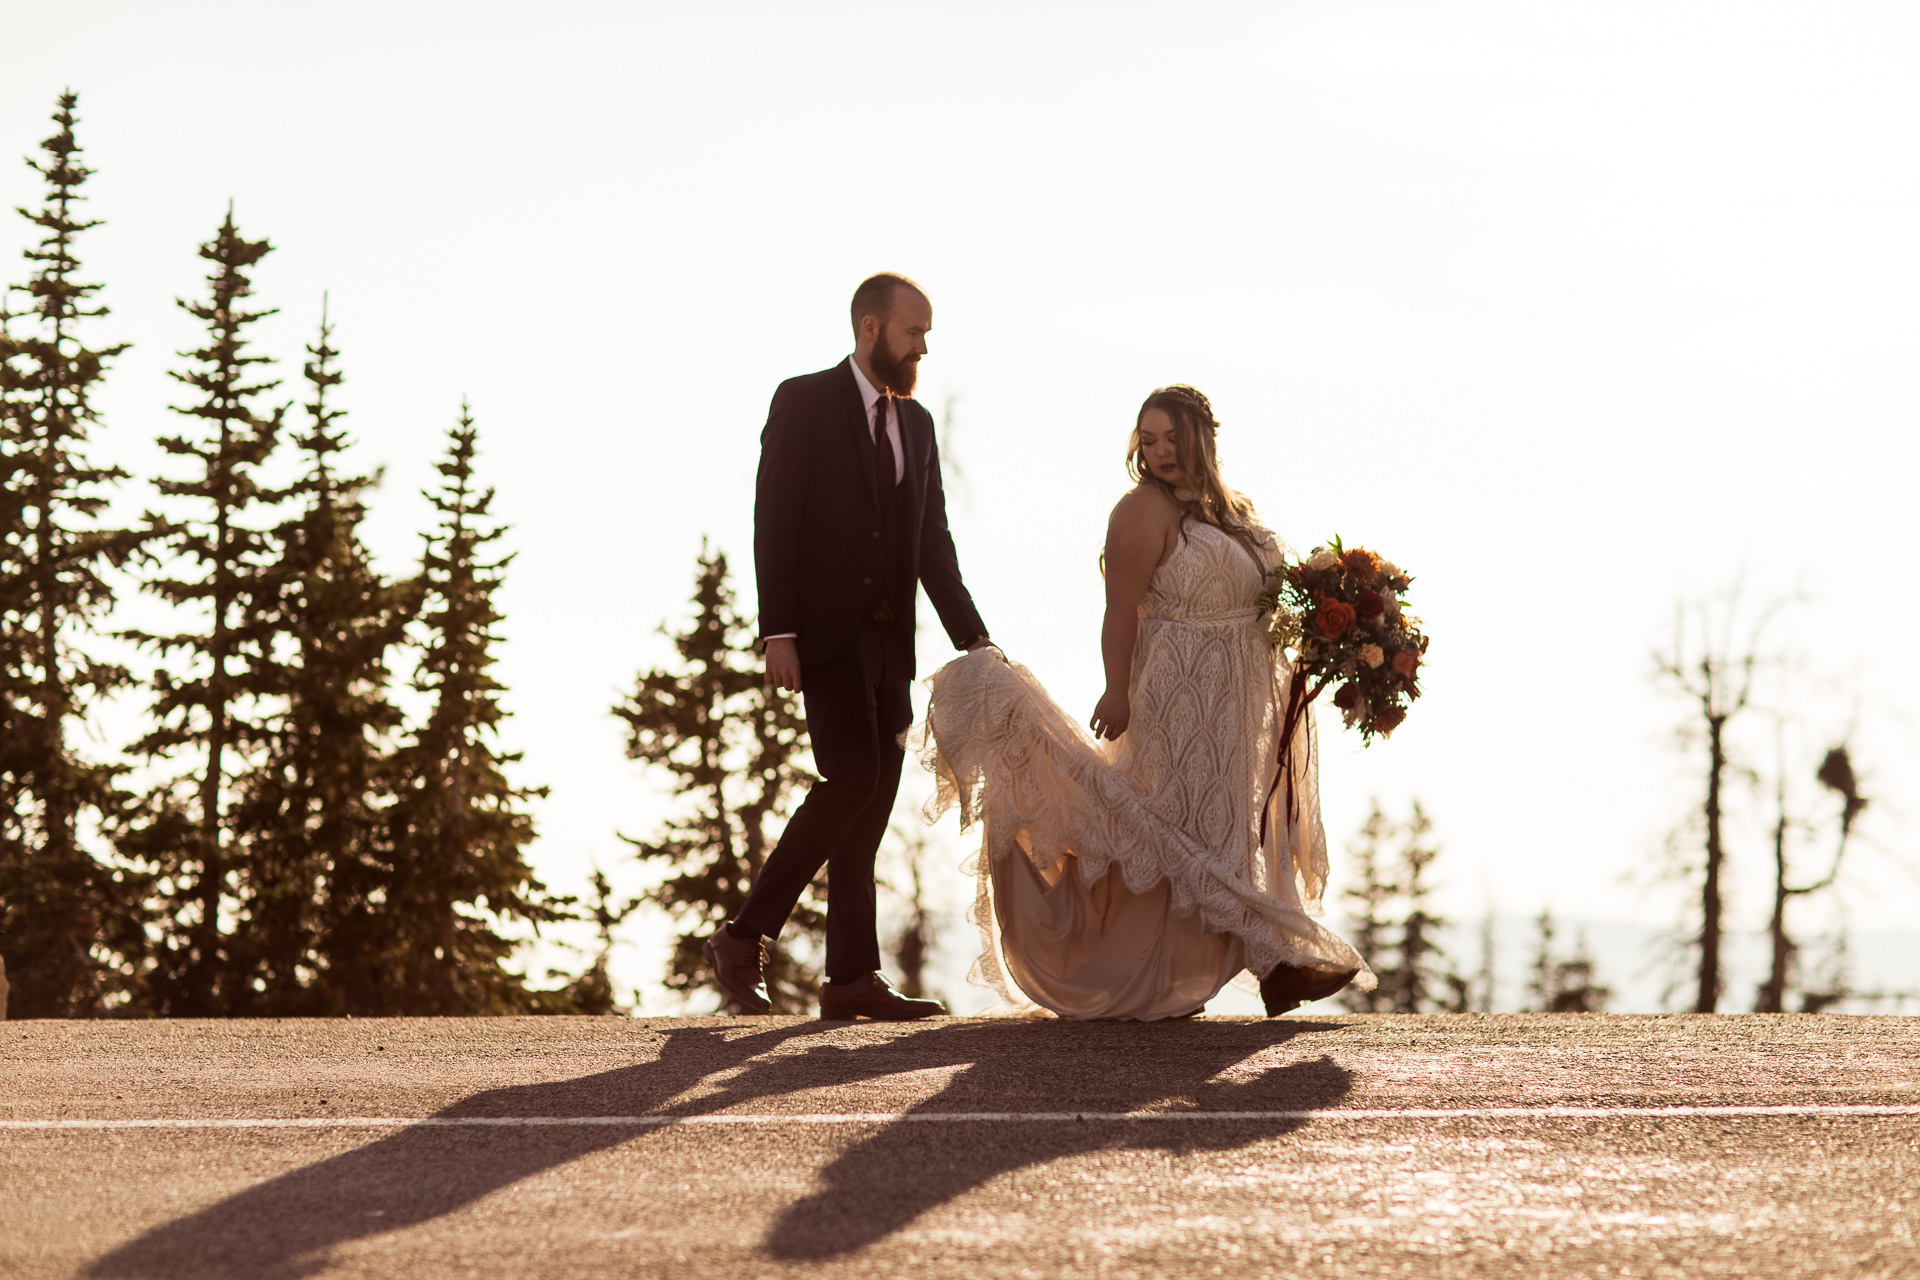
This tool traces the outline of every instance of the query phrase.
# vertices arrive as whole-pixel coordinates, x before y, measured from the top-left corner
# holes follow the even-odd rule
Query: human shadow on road
[[[199,1212],[152,1229],[91,1264],[84,1274],[106,1280],[293,1280],[326,1270],[331,1249],[353,1240],[401,1230],[454,1212],[509,1185],[648,1133],[629,1124],[601,1126],[412,1127],[252,1187]],[[754,1030],[750,1024],[692,1026],[663,1032],[665,1042],[654,1061],[570,1080],[507,1087],[478,1093],[437,1112],[434,1118],[634,1116],[658,1112],[695,1115],[724,1109],[732,1099],[706,1098],[676,1107],[668,1104],[714,1074],[736,1068],[795,1039],[824,1033],[829,1024],[799,1023]]]
[[[784,1210],[762,1244],[772,1258],[817,1262],[852,1252],[900,1230],[928,1211],[1014,1170],[1098,1151],[1194,1151],[1235,1149],[1295,1131],[1307,1122],[1295,1116],[1247,1119],[1246,1112],[1300,1112],[1331,1108],[1352,1092],[1353,1075],[1326,1056],[1274,1066],[1240,1078],[1218,1078],[1252,1053],[1308,1030],[1334,1030],[1334,1024],[1077,1024],[966,1024],[944,1029],[950,1049],[970,1041],[972,1050],[950,1055],[970,1062],[940,1093],[911,1108],[909,1114],[1038,1112],[1115,1113],[1154,1111],[1244,1113],[1219,1119],[1044,1120],[1031,1123],[899,1120],[840,1154],[822,1173],[823,1188]],[[833,1052],[819,1045],[807,1057]]]
[[[1350,1089],[1349,1074],[1323,1057],[1225,1081],[1215,1076],[1304,1031],[1334,1031],[1338,1025],[1291,1020],[1255,1023],[1090,1024],[993,1021],[861,1029],[846,1044],[845,1024],[703,1025],[655,1031],[665,1040],[655,1060],[579,1078],[487,1090],[437,1112],[435,1119],[767,1113],[770,1100],[932,1069],[959,1068],[938,1094],[912,1105],[911,1111],[1125,1111],[1158,1107],[1210,1110],[1312,1110],[1337,1103]],[[196,1213],[152,1229],[93,1263],[84,1274],[104,1280],[295,1280],[325,1269],[336,1247],[449,1215],[505,1187],[614,1146],[645,1141],[660,1130],[613,1124],[479,1127],[415,1126],[260,1184]],[[1004,1172],[1101,1148],[1192,1150],[1237,1147],[1299,1127],[1297,1121],[1100,1122],[994,1126],[993,1134],[961,1138],[975,1123],[894,1122],[837,1157],[822,1174],[823,1188],[780,1214],[762,1246],[774,1258],[820,1260],[855,1250],[898,1230],[923,1213]]]

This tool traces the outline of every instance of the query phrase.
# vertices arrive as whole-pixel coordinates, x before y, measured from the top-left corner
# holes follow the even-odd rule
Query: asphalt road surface
[[[1159,1025],[946,1019],[904,1026],[783,1019],[528,1019],[0,1024],[0,1277],[579,1277],[1576,1276],[1920,1276],[1920,1018],[1458,1016],[1199,1020]]]

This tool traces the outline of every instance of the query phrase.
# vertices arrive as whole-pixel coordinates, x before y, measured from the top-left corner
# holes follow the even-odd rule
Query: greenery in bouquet
[[[1260,604],[1269,618],[1270,643],[1293,654],[1296,701],[1309,700],[1330,685],[1337,685],[1332,700],[1348,727],[1360,729],[1364,742],[1389,734],[1404,721],[1409,704],[1419,696],[1418,673],[1429,642],[1416,618],[1407,613],[1404,595],[1414,579],[1397,566],[1365,548],[1346,548],[1338,537],[1297,563],[1281,564],[1269,573]]]

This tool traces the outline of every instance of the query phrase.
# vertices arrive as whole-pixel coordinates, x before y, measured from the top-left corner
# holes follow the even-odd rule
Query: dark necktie
[[[896,468],[894,451],[886,427],[887,408],[890,397],[883,392],[875,402],[874,412],[875,449],[878,480],[882,493],[887,493],[896,485]]]
[[[891,510],[893,491],[896,484],[894,451],[886,430],[886,415],[890,397],[884,391],[877,399],[874,406],[875,461],[881,509],[883,513]],[[890,622],[894,616],[883,581],[877,581],[872,584],[871,600],[872,616],[880,622]],[[884,567],[886,553],[883,548],[882,559],[883,567],[882,580],[885,578]]]

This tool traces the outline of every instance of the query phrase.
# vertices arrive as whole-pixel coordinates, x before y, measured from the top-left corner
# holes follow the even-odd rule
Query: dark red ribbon
[[[1297,814],[1297,802],[1291,769],[1294,736],[1310,702],[1331,682],[1331,675],[1310,690],[1305,689],[1306,681],[1296,673],[1295,678],[1290,679],[1287,705],[1283,715],[1275,775],[1266,793],[1261,809],[1260,842],[1263,848],[1267,837],[1272,799],[1284,777],[1287,784],[1286,801],[1288,823],[1292,822]]]

